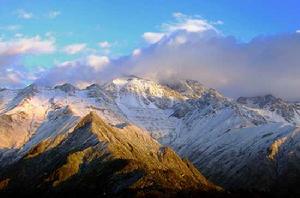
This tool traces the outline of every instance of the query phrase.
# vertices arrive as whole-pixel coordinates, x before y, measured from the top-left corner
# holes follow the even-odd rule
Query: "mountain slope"
[[[180,115],[182,121],[176,138],[170,145],[182,156],[188,157],[203,173],[207,177],[212,181],[229,189],[253,189],[262,191],[277,190],[276,186],[284,185],[288,181],[299,181],[300,173],[299,175],[300,165],[294,165],[292,169],[285,159],[292,164],[296,164],[300,161],[299,154],[299,130],[296,126],[284,121],[282,122],[277,122],[265,116],[255,109],[249,108],[217,95],[209,94],[202,97],[196,100],[187,101],[187,104],[179,104],[174,115]],[[296,191],[298,189],[284,188]],[[287,142],[294,142],[292,145]],[[284,181],[282,176],[286,176]]]
[[[196,99],[201,97],[201,96],[210,92],[217,92],[213,89],[207,88],[203,85],[197,81],[193,80],[174,80],[170,82],[162,82],[162,84],[176,91],[185,97],[189,99]]]
[[[162,195],[167,192],[174,193],[188,191],[215,191],[221,189],[209,182],[189,163],[181,160],[170,148],[162,147],[148,135],[139,129],[131,125],[126,126],[122,129],[108,125],[95,113],[91,112],[78,123],[73,132],[66,136],[61,138],[60,142],[51,142],[53,143],[42,142],[32,149],[18,162],[4,171],[1,171],[1,178],[2,190],[7,191],[15,191],[40,192],[44,191],[48,193],[58,192],[75,191],[90,192],[108,195],[111,194],[120,194],[124,192],[143,195],[155,193],[157,195]]]
[[[21,90],[4,90],[5,94],[0,93],[2,110],[0,114],[5,119],[0,125],[3,129],[0,135],[0,139],[4,142],[0,148],[0,166],[4,167],[22,158],[33,148],[43,142],[42,146],[36,147],[37,151],[54,148],[66,137],[72,132],[80,120],[91,111],[95,111],[104,121],[110,125],[121,129],[129,125],[135,125],[144,130],[163,145],[170,146],[182,157],[188,158],[206,177],[215,183],[230,189],[250,189],[268,191],[280,185],[296,183],[299,173],[299,132],[298,125],[293,121],[287,120],[284,115],[270,109],[241,103],[225,97],[214,89],[206,88],[198,82],[185,80],[160,83],[131,76],[116,79],[103,85],[93,85],[81,90],[67,84],[58,86],[53,89],[44,87],[28,88]],[[25,122],[17,116],[22,113],[26,113]],[[19,100],[20,93],[28,93],[28,89],[30,94],[25,94],[24,100]],[[13,116],[13,121],[4,121],[7,116]],[[7,127],[12,127],[8,135],[4,133]],[[23,129],[18,132],[13,129]],[[18,139],[18,145],[14,144]]]
[[[116,104],[127,108],[120,108],[130,121],[147,130],[154,137],[164,144],[171,146],[183,157],[187,157],[210,179],[216,183],[231,189],[253,189],[263,191],[268,191],[274,188],[274,186],[284,184],[280,178],[286,170],[289,170],[289,176],[295,174],[297,179],[298,168],[290,169],[288,164],[283,162],[281,159],[287,158],[294,163],[298,161],[298,154],[291,156],[291,153],[298,153],[298,145],[286,146],[288,141],[293,141],[300,142],[297,138],[298,130],[294,124],[286,121],[285,118],[278,114],[274,115],[272,111],[266,109],[252,108],[238,103],[223,96],[213,89],[201,88],[201,84],[192,83],[197,85],[197,89],[191,88],[191,85],[184,81],[166,85],[182,96],[183,100],[176,101],[173,106],[166,108],[161,108],[153,103],[134,102],[135,107],[133,107],[122,97],[117,97]],[[136,92],[129,89],[116,89],[112,92],[116,95],[119,94],[137,98],[140,96]],[[130,84],[137,81],[142,81],[139,79],[122,79],[122,85]],[[172,101],[171,97],[162,97],[166,100]],[[295,180],[295,176],[286,180]],[[138,82],[133,86],[139,86]],[[146,94],[145,92],[141,92],[141,95]],[[193,95],[193,90],[196,90]],[[155,133],[158,131],[162,133]]]
[[[286,121],[293,124],[299,125],[300,123],[300,104],[285,101],[279,98],[277,98],[271,95],[264,95],[266,96],[248,97],[241,97],[237,99],[237,102],[252,108],[257,108],[267,110],[276,114],[282,117]]]
[[[151,136],[158,140],[164,144],[168,139],[172,138],[172,132],[176,129],[175,124],[178,120],[174,117],[169,117],[172,113],[172,106],[185,100],[185,97],[178,92],[156,82],[139,78],[132,76],[127,77],[118,78],[103,85],[103,89],[112,97],[119,108],[128,120],[145,129],[150,132]]]

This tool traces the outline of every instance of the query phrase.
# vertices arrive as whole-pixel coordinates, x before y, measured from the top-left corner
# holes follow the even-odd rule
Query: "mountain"
[[[100,85],[94,84],[84,89],[79,89],[69,84],[56,86],[56,88],[42,87],[35,85],[19,90],[6,90],[0,91],[0,167],[5,168],[11,167],[25,159],[29,152],[43,141],[52,148],[56,148],[60,141],[76,131],[76,127],[84,117],[93,111],[109,126],[121,129],[133,125],[139,128],[162,145],[170,147],[182,157],[189,159],[204,176],[214,183],[227,189],[234,190],[275,191],[282,190],[299,192],[296,187],[300,180],[299,151],[299,130],[295,116],[288,120],[283,110],[292,108],[296,111],[297,103],[289,103],[280,99],[270,100],[272,105],[281,110],[277,111],[264,103],[252,102],[245,102],[244,98],[237,101],[230,99],[213,89],[204,87],[200,82],[189,80],[174,80],[170,82],[161,82],[144,79],[133,76],[125,76]],[[141,141],[133,138],[130,142]],[[256,106],[248,105],[256,103]]]
[[[71,84],[67,83],[64,84],[55,86],[54,89],[58,89],[64,91],[64,92],[72,94],[73,93],[79,89],[77,88]]]
[[[163,85],[167,86],[173,90],[177,91],[179,93],[187,98],[191,99],[195,99],[200,97],[205,94],[209,92],[216,92],[216,90],[209,88],[207,88],[197,81],[193,80],[174,80],[172,81],[162,82]]]
[[[189,81],[181,81],[170,84],[163,83],[161,89],[165,91],[165,86],[182,95],[175,100],[168,93],[157,97],[166,104],[174,103],[166,108],[161,108],[156,101],[150,101],[138,100],[141,95],[145,98],[150,96],[144,89],[138,94],[136,88],[132,90],[125,88],[134,86],[143,87],[152,86],[142,79],[122,78],[122,88],[113,90],[116,103],[131,122],[145,129],[155,138],[163,144],[171,146],[183,157],[188,157],[204,175],[214,182],[229,189],[253,189],[261,191],[269,191],[284,183],[277,182],[284,178],[288,181],[293,181],[298,179],[299,166],[290,170],[288,161],[295,164],[299,161],[298,148],[292,141],[299,142],[297,126],[286,121],[284,117],[269,110],[264,110],[257,108],[250,108],[225,97],[214,89],[205,88],[199,83],[192,81],[193,85],[197,85],[197,89],[193,89]],[[190,94],[193,90],[197,90],[194,94]],[[287,172],[290,177],[285,177]]]
[[[284,99],[274,97],[273,95],[264,95],[266,96],[248,97],[241,97],[237,99],[237,102],[253,108],[265,109],[281,116],[288,122],[298,125],[300,124],[300,104],[298,103],[289,102],[282,100]]]
[[[173,105],[182,102],[186,98],[176,91],[171,89],[168,87],[153,81],[130,76],[116,79],[103,85],[102,89],[110,95],[122,113],[128,120],[145,129],[150,132],[151,136],[163,143],[172,133],[176,128],[174,124],[177,120],[176,118],[170,117]]]
[[[282,185],[286,187],[285,184],[289,181],[299,181],[299,166],[291,165],[299,163],[299,130],[296,126],[286,122],[277,122],[277,119],[273,120],[263,114],[258,110],[252,109],[234,102],[224,97],[220,97],[212,95],[206,95],[199,99],[192,101],[188,101],[184,108],[179,108],[175,115],[184,115],[176,137],[170,145],[182,156],[188,157],[202,173],[212,181],[228,189],[253,189],[261,191],[268,191],[273,190]]]
[[[75,192],[96,193],[100,195],[112,196],[125,194],[130,195],[164,195],[164,193],[181,193],[211,191],[218,191],[222,190],[205,179],[192,164],[179,158],[173,150],[167,147],[162,146],[154,140],[146,133],[134,126],[129,124],[121,128],[107,124],[94,112],[92,112],[80,120],[72,132],[66,135],[58,135],[54,139],[42,141],[35,146],[15,164],[2,171],[0,185],[1,189],[5,191],[17,191],[30,193],[35,192],[47,192],[47,194],[58,193]]]

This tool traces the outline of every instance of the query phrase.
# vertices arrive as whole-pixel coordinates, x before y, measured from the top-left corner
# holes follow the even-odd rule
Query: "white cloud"
[[[142,37],[143,37],[145,41],[151,44],[155,43],[161,40],[165,34],[163,33],[147,32],[145,33],[144,33]]]
[[[198,18],[188,17],[180,13],[175,14],[175,22],[162,26],[166,28],[159,33],[164,34],[163,38],[158,39],[147,47],[134,50],[131,55],[112,60],[105,56],[91,55],[79,60],[71,61],[60,64],[47,71],[37,82],[52,85],[64,82],[83,85],[101,82],[124,74],[129,75],[131,74],[143,77],[161,80],[174,79],[192,79],[197,80],[209,87],[216,88],[228,96],[236,97],[243,95],[250,96],[270,93],[288,99],[300,99],[299,89],[300,85],[300,69],[299,65],[300,59],[299,53],[300,49],[300,35],[295,33],[270,36],[258,37],[246,43],[237,40],[233,37],[227,37],[221,34],[216,28],[208,24],[205,20]],[[3,60],[1,65],[6,65]],[[12,75],[10,79],[16,79]],[[0,78],[2,71],[0,70]]]
[[[185,15],[181,13],[174,13],[173,16],[175,17],[176,21],[172,23],[165,23],[162,25],[162,29],[167,32],[172,32],[180,30],[183,30],[189,32],[203,32],[209,30],[216,30],[214,26],[212,25],[207,21],[203,19],[199,18],[195,18]]]
[[[105,56],[91,55],[81,59],[69,61],[64,62],[57,65],[44,73],[43,77],[39,78],[36,82],[41,84],[50,85],[54,85],[68,82],[80,87],[94,83],[101,82],[103,76],[110,76],[113,74],[110,72],[108,73],[104,70],[107,69],[111,63],[109,58]]]
[[[134,49],[132,53],[133,56],[137,56],[141,54],[141,49]]]
[[[182,18],[186,16],[186,15],[180,12],[175,12],[171,15],[175,18]]]
[[[61,14],[61,12],[56,10],[52,10],[54,11],[50,11],[48,14],[48,18],[53,19],[57,17]]]
[[[41,39],[39,36],[28,38],[22,36],[24,35],[16,35],[15,39],[9,40],[1,40],[0,43],[0,87],[20,87],[24,86],[28,83],[30,83],[36,79],[38,75],[41,71],[37,68],[33,71],[31,71],[24,66],[21,61],[24,56],[31,54],[37,55],[40,54],[46,54],[54,52],[55,48],[54,40]]]
[[[25,19],[29,19],[33,18],[34,15],[32,15],[34,14],[23,9],[19,9],[15,11],[15,14],[20,18]]]
[[[190,16],[184,15],[183,13],[177,12],[172,14],[175,20],[175,22],[171,22],[162,24],[161,27],[161,32],[147,32],[142,35],[145,41],[151,44],[153,44],[159,42],[165,36],[167,36],[176,32],[183,31],[195,33],[199,33],[203,32],[210,31],[217,33],[218,32],[216,28],[211,24],[207,21],[198,17],[195,18]],[[184,43],[183,39],[182,37],[178,37],[176,42],[174,43]],[[221,24],[222,22],[223,21],[218,21],[214,23]]]
[[[114,60],[108,60],[108,58],[90,57],[80,61],[76,61],[63,68],[56,67],[49,71],[39,82],[52,85],[63,82],[78,83],[89,83],[102,82],[123,75],[135,75],[152,79],[164,80],[171,79],[192,79],[200,81],[205,85],[219,90],[228,96],[235,97],[244,95],[249,96],[265,94],[272,94],[291,100],[300,99],[300,95],[298,91],[300,86],[300,70],[299,66],[300,58],[299,54],[300,48],[300,35],[295,33],[283,35],[259,37],[254,39],[248,43],[242,43],[238,41],[233,37],[226,37],[220,34],[207,34],[207,32],[193,32],[179,31],[165,36],[165,38],[143,49],[139,49],[134,51],[131,56],[124,57]],[[179,39],[183,43],[175,46],[169,44]]]
[[[23,58],[27,55],[34,54],[34,55],[51,53],[55,51],[55,45],[54,40],[42,39],[38,36],[27,38],[22,35],[16,34],[14,38],[10,40],[1,40],[0,43],[0,87],[22,87],[29,83],[36,80],[38,75],[39,77],[42,71],[38,67],[33,70],[29,70],[26,66],[24,66],[22,62]]]
[[[0,82],[1,82],[0,84],[1,88],[8,86],[12,87],[20,85],[24,85],[22,83],[23,77],[22,79],[22,74],[18,73],[20,72],[8,71],[1,71],[0,78]]]
[[[217,21],[212,22],[212,24],[217,25],[223,25],[225,23],[223,21],[219,20]]]
[[[73,54],[77,54],[77,53],[81,52],[86,49],[86,44],[84,43],[80,43],[78,44],[74,44],[66,46],[63,50],[65,53],[73,55]]]
[[[36,37],[26,38],[22,37],[15,40],[5,41],[0,41],[0,56],[9,55],[31,54],[44,54],[51,53],[55,51],[55,45],[54,40],[43,40],[38,36],[34,36]]]
[[[107,41],[102,41],[104,42],[99,42],[98,45],[102,48],[110,48],[112,44]]]
[[[118,74],[126,73],[148,78],[163,80],[170,79],[192,79],[197,80],[210,87],[216,88],[228,96],[235,97],[244,95],[249,96],[265,94],[271,94],[292,100],[300,100],[300,95],[298,91],[300,86],[300,69],[299,65],[300,59],[299,53],[300,49],[300,35],[295,33],[282,35],[258,37],[247,43],[242,43],[238,41],[233,37],[226,37],[220,34],[207,34],[207,32],[175,32],[168,35],[162,40],[142,50],[139,56],[133,56],[122,63],[118,62],[119,68]],[[174,46],[172,44],[179,39],[182,44]]]
[[[87,64],[92,67],[96,70],[100,70],[102,69],[110,62],[108,57],[104,56],[101,56],[91,55],[87,57]]]
[[[300,33],[300,30],[296,30],[296,33]]]
[[[12,56],[6,57],[0,56],[0,88],[3,87],[22,87],[26,85],[26,84],[36,80],[38,75],[38,69],[35,71],[30,71],[25,67],[19,63],[17,58]]]

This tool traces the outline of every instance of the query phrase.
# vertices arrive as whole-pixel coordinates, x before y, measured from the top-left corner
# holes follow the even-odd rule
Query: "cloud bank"
[[[218,30],[217,25],[223,24],[223,22],[210,22],[196,16],[187,16],[181,13],[175,13],[173,22],[166,23],[162,24],[160,32],[149,32],[142,35],[148,45],[147,47],[135,49],[131,55],[126,56],[115,59],[109,59],[109,57],[95,54],[84,57],[80,59],[59,64],[49,70],[39,73],[40,76],[36,82],[49,85],[53,85],[66,82],[72,83],[81,87],[93,83],[101,83],[116,77],[123,75],[135,75],[158,80],[179,79],[192,79],[197,80],[209,87],[215,88],[230,97],[261,95],[262,94],[273,94],[291,100],[300,100],[300,95],[299,91],[300,83],[300,33],[295,33],[267,36],[260,36],[255,38],[247,43],[238,41],[234,36],[225,36]]]
[[[188,79],[195,79],[210,87],[216,88],[225,94],[232,97],[237,97],[242,95],[249,96],[265,94],[269,93],[289,99],[294,100],[300,99],[299,87],[300,87],[300,34],[290,34],[262,37],[258,37],[247,43],[241,43],[233,37],[216,36],[199,34],[183,31],[185,32],[177,32],[162,40],[148,48],[141,50],[138,55],[131,57],[123,63],[123,71],[129,71],[135,75],[162,80],[167,79],[179,78]]]
[[[89,85],[93,83],[98,83],[103,82],[104,76],[108,77],[112,76],[112,73],[108,73],[105,71],[110,64],[109,58],[105,56],[94,55],[90,55],[84,58],[76,60],[64,62],[55,66],[55,67],[51,69],[46,72],[40,72],[41,77],[36,80],[36,83],[43,85],[52,86],[59,84],[62,84],[67,82],[75,85],[81,88],[84,88]]]
[[[22,37],[11,40],[6,41],[0,40],[0,87],[18,87],[23,86],[30,82],[34,81],[38,78],[38,74],[44,71],[40,68],[36,68],[35,71],[31,71],[22,64],[22,58],[27,55],[36,55],[53,53],[56,49],[55,45],[55,41],[51,39],[43,39],[38,36],[33,37],[28,37],[30,38]]]

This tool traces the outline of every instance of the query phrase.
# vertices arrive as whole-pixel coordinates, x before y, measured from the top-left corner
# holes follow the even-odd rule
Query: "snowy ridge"
[[[238,109],[229,106],[221,109],[216,109],[209,105],[205,108],[191,111],[183,118],[180,131],[176,140],[172,144],[174,149],[182,156],[188,156],[191,161],[209,178],[213,181],[228,188],[253,188],[261,190],[266,190],[272,185],[277,174],[284,174],[286,166],[282,165],[281,169],[273,166],[273,161],[277,162],[277,157],[272,160],[268,157],[271,153],[270,149],[272,145],[282,138],[293,139],[299,142],[300,140],[291,138],[291,135],[297,131],[296,127],[287,123],[267,122],[263,117],[255,115],[255,112],[249,113],[246,108]],[[299,147],[288,147],[283,153],[281,149],[282,145],[278,145],[276,153],[288,157],[290,152],[296,152]],[[292,160],[298,161],[300,157],[296,157]],[[249,179],[247,178],[260,178],[258,179]]]
[[[33,85],[21,90],[0,90],[0,166],[12,162],[12,158],[19,159],[28,151],[42,141],[54,140],[56,137],[70,133],[81,118],[93,111],[111,125],[122,128],[128,124],[133,124],[147,132],[162,144],[170,146],[182,156],[190,159],[210,180],[226,187],[253,188],[264,190],[271,188],[278,179],[289,173],[286,179],[293,178],[300,170],[300,166],[296,166],[291,169],[290,164],[298,164],[300,157],[299,149],[300,141],[299,131],[297,124],[298,105],[269,97],[264,98],[262,103],[259,99],[240,99],[236,102],[223,96],[215,90],[207,88],[195,81],[183,80],[166,83],[161,83],[132,76],[115,79],[103,85],[94,84],[81,90],[69,84],[60,85],[52,88]],[[249,180],[244,178],[254,178]]]
[[[223,192],[223,189],[211,183],[187,160],[182,159],[170,148],[161,145],[152,138],[148,134],[136,127],[130,124],[122,128],[111,126],[98,116],[95,112],[91,112],[79,121],[75,128],[70,133],[63,135],[59,135],[52,141],[43,141],[34,147],[22,158],[15,163],[1,169],[0,174],[0,183],[6,185],[1,185],[0,192],[20,190],[27,194],[42,192],[42,197],[46,195],[51,197],[61,193],[65,194],[71,192],[90,194],[104,195],[110,197],[120,197],[120,195],[126,195],[123,197],[138,197],[141,195],[162,197],[166,194],[176,196],[178,192],[210,192],[214,193]],[[57,112],[57,115],[61,113],[66,114],[72,113],[70,109],[65,109],[61,112]]]
[[[271,95],[264,95],[266,96],[248,97],[241,97],[237,99],[237,103],[238,102],[251,108],[266,110],[273,113],[272,114],[271,116],[279,116],[283,118],[284,118],[284,120],[293,124],[300,125],[300,104],[296,103],[290,102],[285,101],[279,98],[277,98]]]
[[[289,156],[289,152],[296,152],[297,147],[289,147],[284,151],[281,150],[291,138],[291,134],[299,133],[296,126],[292,123],[286,121],[284,117],[269,110],[257,108],[250,108],[225,97],[213,89],[201,88],[197,94],[187,94],[187,90],[192,91],[185,83],[178,83],[185,86],[168,86],[181,95],[182,100],[177,101],[171,106],[165,105],[162,109],[158,104],[146,101],[148,95],[145,95],[145,81],[140,79],[122,79],[116,81],[116,88],[112,90],[117,104],[130,121],[150,132],[150,134],[164,144],[170,145],[183,157],[187,157],[195,163],[201,171],[213,181],[226,187],[251,188],[262,190],[268,190],[274,183],[274,177],[284,173],[287,169],[286,164],[282,164],[282,168],[274,167],[278,160],[278,156]],[[245,179],[250,177],[264,175],[266,170],[271,170],[261,179],[255,179],[251,180]],[[170,97],[164,97],[167,104],[174,99]],[[297,153],[290,161],[299,161]],[[263,183],[267,180],[267,184]]]
[[[105,118],[111,123],[114,124],[123,123],[124,119],[118,108],[111,100],[106,98],[102,95],[97,95],[95,89],[77,90],[71,94],[67,91],[56,88],[38,87],[34,85],[30,85],[24,89],[15,91],[9,90],[2,91],[1,97],[0,132],[0,149],[8,149],[12,148],[17,149],[21,149],[24,147],[26,151],[31,147],[43,140],[47,138],[55,137],[57,134],[67,132],[74,125],[79,118],[84,116],[91,111],[94,111]],[[11,130],[6,129],[11,128]]]
[[[175,90],[187,98],[191,99],[195,99],[199,98],[205,94],[212,92],[213,92],[221,96],[216,90],[209,88],[207,88],[197,81],[193,80],[173,80],[175,81],[167,82],[162,82],[163,85],[167,86],[172,89]]]

